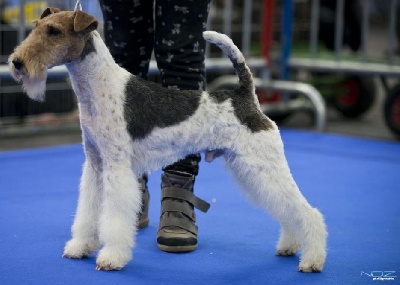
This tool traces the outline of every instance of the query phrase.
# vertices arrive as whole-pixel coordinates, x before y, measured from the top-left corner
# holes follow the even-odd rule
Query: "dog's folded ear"
[[[60,9],[51,7],[47,7],[49,8],[46,8],[46,11],[45,9],[40,18],[41,19],[42,19],[47,16],[51,14],[60,12]]]
[[[74,31],[76,32],[80,32],[86,30],[89,32],[93,31],[93,30],[97,29],[98,23],[97,19],[94,17],[86,13],[79,10],[77,10],[76,12],[75,10],[74,21]]]

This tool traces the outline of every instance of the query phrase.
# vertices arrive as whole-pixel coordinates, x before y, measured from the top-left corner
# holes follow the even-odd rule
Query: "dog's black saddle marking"
[[[133,139],[138,139],[143,138],[150,133],[156,126],[161,128],[172,126],[180,123],[192,116],[199,107],[202,91],[190,90],[177,90],[164,88],[152,82],[147,81],[132,75],[127,84],[125,92],[126,96],[124,111],[125,118],[128,124],[128,131]],[[239,87],[235,90],[219,91],[210,93],[210,97],[218,104],[230,99],[233,106],[235,115],[243,125],[247,126],[254,133],[273,128],[271,121],[260,111],[254,101],[253,95],[248,93],[244,87]]]
[[[127,84],[125,92],[126,96],[124,111],[125,118],[128,124],[127,128],[133,139],[138,139],[143,138],[151,132],[156,127],[162,128],[172,126],[181,123],[194,114],[198,108],[200,103],[201,91],[191,90],[176,90],[164,88],[152,82],[147,81],[132,75]]]

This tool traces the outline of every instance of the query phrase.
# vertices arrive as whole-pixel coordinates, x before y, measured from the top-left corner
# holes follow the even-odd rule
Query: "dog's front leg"
[[[101,179],[102,165],[100,155],[89,141],[85,140],[84,146],[85,150],[86,158],[83,169],[81,180],[79,197],[77,210],[72,228],[72,239],[66,244],[63,256],[69,258],[78,258],[78,259],[86,257],[99,248],[98,224],[101,201]]]
[[[97,270],[119,270],[130,261],[132,253],[131,252],[135,242],[135,238],[138,216],[141,206],[141,196],[138,182],[131,168],[130,163],[123,161],[114,161],[110,162],[108,161],[104,164],[103,177],[103,190],[104,188],[102,210],[100,218],[100,239],[104,246],[99,253],[97,260]]]

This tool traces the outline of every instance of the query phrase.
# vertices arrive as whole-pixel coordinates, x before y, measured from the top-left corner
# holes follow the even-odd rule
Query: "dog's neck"
[[[120,82],[122,78],[129,77],[129,72],[119,66],[114,60],[108,49],[97,31],[92,32],[81,57],[77,60],[66,64],[72,83],[75,92],[80,103],[82,103],[90,101],[101,95],[99,91],[109,90],[116,82]]]

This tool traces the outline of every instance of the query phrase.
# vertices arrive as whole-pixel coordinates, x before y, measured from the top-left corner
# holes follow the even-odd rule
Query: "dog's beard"
[[[24,91],[28,96],[30,98],[36,101],[42,102],[45,98],[46,85],[47,77],[47,68],[39,71],[34,74],[31,78],[27,73],[26,69],[22,70],[22,71],[15,69],[14,65],[11,62],[11,58],[10,56],[9,64],[10,70],[13,77],[17,82],[22,82],[22,86]]]
[[[15,80],[19,82],[22,82],[22,86],[23,90],[28,96],[30,98],[36,101],[43,102],[45,98],[46,85],[47,77],[47,71],[42,72],[42,73],[39,78],[30,78],[23,74],[18,72],[12,72],[12,74]]]
[[[46,79],[39,79],[23,78],[22,81],[23,86],[23,90],[27,93],[28,97],[36,101],[43,102],[45,98],[46,84]]]

